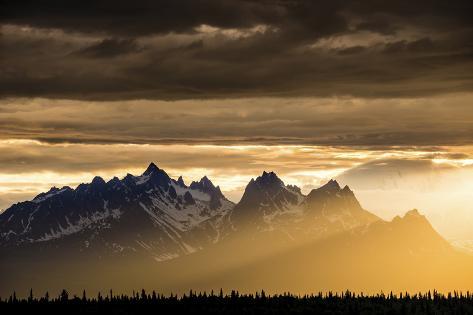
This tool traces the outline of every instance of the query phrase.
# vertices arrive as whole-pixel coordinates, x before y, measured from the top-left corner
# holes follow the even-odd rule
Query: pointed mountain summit
[[[349,198],[353,203],[355,205],[359,204],[351,190],[346,186],[342,189],[339,184],[336,180],[332,179],[322,186],[316,189],[314,189],[308,194],[307,199],[307,203],[322,203],[324,200],[342,196]]]
[[[413,209],[405,213],[404,217],[425,217],[422,214],[421,215],[417,209]]]
[[[138,179],[135,183],[139,185],[143,185],[150,187],[162,187],[166,191],[171,182],[171,179],[165,171],[161,169],[155,164],[151,162],[145,171]]]
[[[222,194],[219,187],[214,185],[211,181],[207,176],[205,176],[201,178],[199,182],[193,181],[188,188],[195,189],[212,194],[217,194],[219,197],[223,195]]]
[[[261,186],[271,187],[284,186],[283,182],[273,171],[269,172],[263,171],[262,175],[258,177],[257,176],[256,182]]]
[[[97,186],[101,186],[106,184],[106,183],[103,178],[99,176],[95,176],[92,181],[91,184]]]
[[[246,187],[243,196],[232,212],[231,217],[234,226],[240,226],[251,225],[261,227],[265,225],[265,217],[270,215],[278,211],[284,211],[298,203],[302,194],[292,187],[286,187],[283,181],[273,172],[268,172],[264,171],[261,176],[251,180]]]
[[[281,191],[281,189],[285,188],[284,183],[274,172],[269,172],[263,171],[263,173],[255,179],[252,179],[246,187],[244,197],[247,192],[251,193],[254,191],[259,193],[270,194],[270,195],[275,194]]]
[[[160,171],[160,170],[157,166],[157,165],[152,162],[151,162],[147,168],[144,172],[143,175],[148,176],[154,173],[156,173]]]
[[[348,226],[356,225],[359,223],[369,223],[380,219],[378,217],[363,209],[360,204],[355,195],[347,185],[342,189],[336,180],[331,179],[329,182],[319,188],[312,190],[307,196],[304,202],[304,206],[307,212],[315,216],[319,216],[336,217],[342,215],[346,217],[343,223]]]
[[[405,216],[397,216],[391,221],[394,223],[398,222],[397,223],[405,225],[407,224],[420,225],[427,225],[431,227],[433,229],[430,223],[425,216],[420,213],[417,209],[413,209],[408,211],[403,215]]]
[[[341,188],[339,184],[336,180],[332,179],[330,179],[326,184],[317,189],[317,190],[327,192],[329,193],[336,192],[340,191]]]
[[[166,172],[158,167],[155,163],[151,162],[141,176],[146,177],[146,176],[149,177],[160,175],[164,175],[165,177],[169,177]]]
[[[187,187],[184,181],[182,176],[179,176],[178,180],[175,182],[181,187]]]

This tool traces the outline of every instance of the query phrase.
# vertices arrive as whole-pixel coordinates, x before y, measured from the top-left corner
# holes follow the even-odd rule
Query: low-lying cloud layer
[[[472,93],[447,95],[440,97],[400,99],[320,98],[270,98],[170,101],[126,101],[104,102],[33,99],[10,99],[0,100],[0,139],[34,139],[52,143],[70,142],[75,143],[155,143],[168,144],[172,143],[191,144],[257,144],[272,145],[276,144],[372,146],[419,145],[426,146],[471,144],[473,132],[473,109],[471,105],[473,98]]]

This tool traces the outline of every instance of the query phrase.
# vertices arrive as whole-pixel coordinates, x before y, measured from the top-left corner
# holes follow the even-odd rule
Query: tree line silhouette
[[[48,314],[98,314],[102,313],[123,314],[165,314],[169,313],[178,314],[182,312],[193,314],[303,314],[309,313],[318,314],[473,314],[473,295],[469,292],[454,292],[446,294],[442,294],[436,291],[413,294],[408,293],[365,295],[361,293],[357,294],[349,291],[342,293],[331,292],[306,295],[295,295],[288,293],[273,295],[269,295],[262,291],[251,294],[240,294],[237,290],[225,295],[221,289],[218,293],[212,292],[191,292],[179,296],[173,294],[166,296],[152,291],[147,293],[144,289],[129,295],[115,295],[111,289],[105,296],[99,292],[97,296],[89,297],[84,289],[81,296],[71,295],[66,290],[62,290],[58,296],[51,297],[47,291],[42,297],[36,297],[31,289],[27,298],[17,298],[15,292],[6,299],[0,299],[0,310],[5,310],[5,314],[16,312],[48,312]]]

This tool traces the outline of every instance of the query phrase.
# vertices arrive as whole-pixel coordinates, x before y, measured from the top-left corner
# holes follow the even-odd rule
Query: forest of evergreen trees
[[[431,292],[414,294],[383,294],[371,295],[355,294],[348,291],[342,294],[336,293],[296,296],[288,293],[279,295],[268,295],[263,291],[252,294],[239,294],[236,290],[227,295],[222,292],[198,293],[191,291],[187,294],[180,296],[173,295],[167,296],[143,290],[135,293],[131,296],[121,295],[114,295],[112,291],[103,296],[100,292],[97,296],[89,297],[84,290],[81,296],[71,296],[65,289],[57,296],[50,296],[47,292],[41,297],[36,297],[30,289],[29,297],[20,299],[16,297],[16,292],[6,299],[0,299],[0,313],[5,314],[28,312],[47,312],[47,314],[99,314],[103,313],[120,314],[179,314],[183,313],[196,314],[473,314],[473,296],[470,292],[464,293],[455,292],[444,295],[435,291]]]

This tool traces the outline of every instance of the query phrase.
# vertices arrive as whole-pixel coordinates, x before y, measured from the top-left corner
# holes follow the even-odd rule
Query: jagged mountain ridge
[[[107,182],[96,176],[90,184],[80,184],[75,190],[69,187],[53,188],[48,192],[40,194],[31,201],[17,203],[0,215],[1,240],[3,245],[20,245],[24,243],[36,243],[43,245],[50,243],[59,243],[64,239],[68,239],[67,246],[75,246],[81,250],[96,246],[98,250],[106,249],[117,252],[144,250],[149,252],[157,259],[165,259],[192,252],[218,239],[220,222],[233,205],[208,178],[202,178],[200,182],[194,182],[189,187],[185,185],[182,179],[174,180],[152,162],[140,177],[128,174],[121,180],[116,177]]]
[[[345,231],[377,221],[378,217],[363,209],[353,193],[347,185],[342,189],[335,180],[331,180],[320,188],[314,189],[307,195],[302,194],[299,187],[291,185],[285,185],[274,172],[264,172],[261,176],[250,181],[246,188],[241,200],[230,213],[231,222],[236,229],[253,229],[259,231],[269,231],[277,229],[282,229],[292,237],[296,238],[300,237],[319,238]]]
[[[90,184],[81,184],[75,189],[68,187],[54,188],[37,196],[32,200],[15,204],[0,215],[0,244],[4,246],[31,244],[73,248],[83,251],[90,251],[126,254],[144,252],[157,260],[166,260],[194,252],[231,235],[250,231],[256,239],[260,233],[275,231],[283,232],[289,239],[299,239],[314,240],[356,229],[380,220],[378,217],[363,209],[348,186],[341,188],[334,179],[304,196],[297,186],[287,185],[273,172],[266,172],[249,182],[239,203],[235,205],[224,197],[220,189],[205,176],[199,181],[186,185],[181,176],[176,180],[170,178],[165,171],[151,163],[143,174],[139,176],[128,174],[121,180],[116,177],[107,182],[96,176]]]

